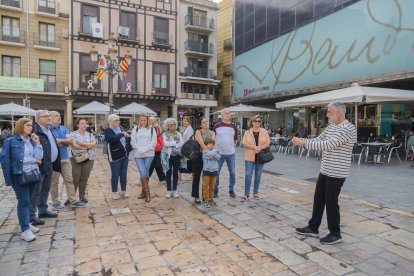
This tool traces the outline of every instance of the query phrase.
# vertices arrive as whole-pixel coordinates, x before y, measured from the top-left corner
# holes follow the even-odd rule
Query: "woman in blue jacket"
[[[15,192],[18,201],[17,210],[18,218],[22,233],[21,235],[22,239],[29,242],[35,240],[36,237],[33,233],[39,232],[39,228],[35,227],[29,223],[30,219],[30,207],[31,199],[37,182],[25,184],[23,182],[23,173],[37,170],[43,156],[43,150],[38,136],[32,132],[33,124],[31,120],[27,118],[21,118],[16,123],[13,136],[4,140],[3,149],[0,155],[0,160],[5,181],[7,186],[12,186]]]

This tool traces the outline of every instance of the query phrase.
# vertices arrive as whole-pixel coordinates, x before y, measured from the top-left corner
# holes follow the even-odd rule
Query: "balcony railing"
[[[0,26],[0,41],[11,42],[17,43],[21,43],[25,44],[25,31],[21,30],[17,28],[13,28],[2,26]]]
[[[214,71],[213,69],[203,68],[199,68],[185,67],[184,70],[184,76],[189,77],[195,77],[202,78],[215,79]]]
[[[214,46],[211,42],[210,44],[204,43],[200,43],[196,41],[191,41],[187,40],[186,42],[185,40],[185,51],[189,51],[202,53],[209,54],[214,54]]]
[[[153,32],[153,39],[152,43],[157,45],[166,46],[170,46],[171,36],[169,33],[157,32]]]
[[[45,80],[44,85],[44,91],[47,92],[56,92],[56,82],[46,82]]]
[[[172,85],[171,83],[167,83],[164,87],[159,87],[164,85],[160,85],[160,83],[153,83],[152,86],[153,88],[152,92],[153,94],[170,95],[170,91],[172,91]]]
[[[203,85],[183,84],[181,88],[181,98],[186,99],[203,100],[216,101],[217,99],[217,95],[216,91],[217,89],[215,86]]]
[[[140,82],[139,81],[135,81],[131,83],[130,82],[130,86],[128,86],[128,81],[127,83],[124,79],[123,81],[118,81],[118,92],[125,93],[138,93],[138,90],[140,86]]]
[[[57,43],[59,42],[55,40],[58,38],[54,37],[54,41],[41,40],[40,38],[36,38],[34,41],[34,45],[39,46],[55,48],[60,48],[60,43]]]
[[[139,35],[140,37],[140,30],[129,28],[129,34],[127,35],[118,34],[118,39],[121,40],[126,41],[139,42],[140,40]]]
[[[99,81],[96,83],[92,83],[93,89],[91,88],[89,83],[88,81],[84,82],[81,81],[79,87],[79,89],[84,90],[101,90],[101,82]]]
[[[37,11],[39,12],[51,14],[57,14],[56,3],[56,1],[54,0],[37,0]]]
[[[215,23],[213,18],[209,19],[205,17],[196,16],[192,15],[186,15],[185,18],[185,26],[193,26],[198,28],[207,29],[212,31],[215,27]]]
[[[17,8],[21,8],[21,5],[20,0],[1,0],[0,3],[1,5],[13,7]]]

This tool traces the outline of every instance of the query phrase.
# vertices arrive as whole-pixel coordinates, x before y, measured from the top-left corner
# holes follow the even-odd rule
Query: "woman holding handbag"
[[[133,156],[140,174],[142,189],[141,195],[137,198],[141,199],[145,198],[146,203],[150,201],[149,176],[149,170],[153,159],[156,152],[154,152],[157,140],[157,135],[156,131],[149,123],[148,116],[142,113],[139,117],[139,121],[137,126],[132,130],[131,137],[131,145],[133,149]]]
[[[73,182],[75,186],[75,193],[79,188],[79,200],[85,203],[88,203],[88,199],[86,196],[86,192],[87,184],[94,162],[94,150],[96,146],[95,136],[85,130],[88,126],[88,122],[86,118],[81,117],[76,119],[75,124],[78,130],[71,132],[73,138],[72,151],[72,157],[70,158],[72,167]]]
[[[187,142],[188,140],[193,138],[194,132],[194,131],[191,125],[191,121],[189,117],[187,116],[182,117],[182,122],[184,129],[182,133],[183,141],[183,143]],[[179,179],[181,182],[182,178],[181,174],[184,173],[192,173],[192,168],[191,164],[188,160],[188,159],[183,156],[182,155],[181,161],[181,165],[179,173]]]
[[[29,223],[30,219],[30,205],[32,196],[36,185],[39,180],[39,174],[38,165],[43,157],[43,150],[38,136],[32,132],[33,128],[33,124],[31,120],[27,118],[21,118],[16,123],[14,131],[14,136],[6,139],[3,144],[3,149],[0,155],[1,164],[6,186],[11,186],[15,192],[18,201],[17,208],[17,214],[22,233],[21,234],[22,239],[29,242],[37,238],[33,233],[39,232],[39,228],[35,227]]]
[[[163,171],[161,162],[161,158],[160,156],[163,145],[163,138],[161,132],[160,126],[157,123],[157,121],[155,117],[149,117],[149,124],[156,130],[157,134],[157,142],[155,148],[155,153],[154,158],[151,164],[149,172],[149,177],[151,177],[154,170],[155,168],[160,183],[164,183],[165,185],[165,175]]]
[[[263,167],[263,163],[258,162],[257,158],[257,154],[262,150],[268,148],[270,144],[270,140],[269,135],[267,130],[261,127],[261,119],[259,115],[255,115],[250,119],[249,124],[250,130],[245,131],[243,139],[243,146],[245,150],[245,193],[240,199],[245,200],[249,198],[250,189],[253,172],[254,169],[254,186],[253,193],[254,199],[259,199],[258,190],[259,190],[261,175]]]

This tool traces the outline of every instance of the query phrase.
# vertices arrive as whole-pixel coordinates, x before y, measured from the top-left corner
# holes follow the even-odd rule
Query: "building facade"
[[[179,91],[178,96],[173,106],[173,117],[190,116],[195,124],[199,117],[209,115],[213,108],[217,106],[217,87],[220,82],[217,78],[217,15],[218,7],[215,2],[206,0],[179,0],[179,25],[178,29],[179,35],[179,49],[178,53],[179,71],[177,91]]]
[[[163,119],[172,115],[173,111],[172,106],[177,96],[177,20],[177,10],[176,1],[164,0],[149,0],[145,1],[135,0],[106,1],[102,0],[91,1],[81,0],[72,0],[71,3],[70,78],[69,90],[73,104],[73,109],[95,100],[108,104],[109,91],[113,91],[113,102],[116,109],[133,102],[144,104],[156,112]],[[108,50],[108,39],[112,32],[117,39],[115,47],[121,62],[127,51],[132,57],[125,77],[117,73],[112,80],[106,73],[100,81],[96,75],[98,64],[91,60],[90,51],[93,45],[100,55],[106,55]],[[127,116],[125,118],[121,117],[121,124],[128,127],[132,125],[133,117]],[[105,126],[104,115],[97,117],[96,127]]]
[[[34,0],[30,1],[20,0],[0,0],[0,57],[1,61],[0,72],[0,103],[7,103],[12,102],[37,109],[47,109],[59,111],[67,120],[73,110],[68,109],[69,93],[68,95],[69,77],[69,19],[70,5],[68,0]],[[10,123],[10,118],[6,116],[1,116],[3,124]]]
[[[218,13],[217,42],[217,73],[218,79],[221,80],[218,97],[218,106],[221,107],[227,106],[231,104],[232,97],[233,83],[233,30],[232,26],[233,18],[233,0],[224,0],[218,3],[219,9]]]
[[[398,0],[394,1],[352,0],[321,1],[305,0],[291,1],[273,0],[264,2],[258,1],[235,0],[235,31],[234,86],[233,99],[238,102],[273,106],[277,102],[291,98],[314,93],[347,87],[354,83],[362,85],[413,90],[414,85],[414,26],[409,18],[414,6],[412,1]],[[377,135],[382,136],[413,132],[414,112],[413,102],[387,104],[363,105],[356,110],[349,108],[349,120],[358,121],[358,136]],[[301,131],[314,135],[320,133],[326,125],[326,108],[311,107],[278,111],[273,119],[273,127],[285,127],[294,132]],[[404,122],[410,122],[408,127]]]

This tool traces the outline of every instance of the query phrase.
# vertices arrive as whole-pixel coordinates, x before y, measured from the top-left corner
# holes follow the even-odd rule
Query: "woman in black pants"
[[[156,128],[157,138],[157,143],[155,147],[155,154],[154,158],[150,167],[149,174],[150,178],[155,168],[159,181],[159,182],[165,184],[165,175],[163,171],[161,162],[161,158],[160,156],[163,145],[163,140],[160,127],[157,123],[157,121],[155,117],[149,117],[149,123],[155,130]]]
[[[192,192],[192,196],[194,199],[195,204],[201,204],[199,193],[200,179],[203,166],[202,153],[201,155],[202,150],[207,149],[207,147],[204,143],[205,139],[210,138],[215,139],[215,133],[209,129],[209,122],[207,118],[201,117],[199,123],[200,121],[200,129],[195,132],[195,137],[200,147],[200,154],[198,158],[192,162],[193,170]]]

